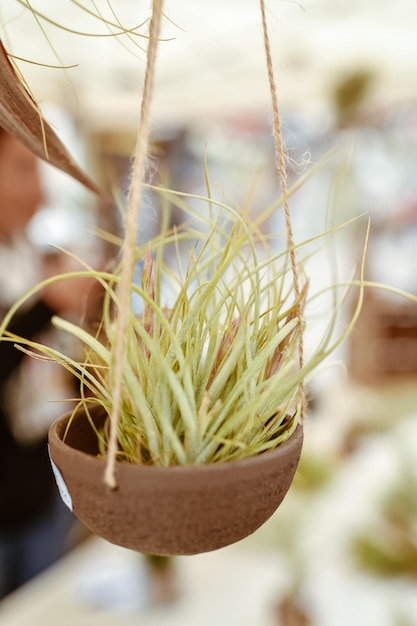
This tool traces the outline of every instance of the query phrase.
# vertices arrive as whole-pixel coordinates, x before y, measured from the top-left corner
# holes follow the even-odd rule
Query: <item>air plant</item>
[[[282,192],[280,202],[287,219],[287,244],[281,251],[274,237],[261,234],[262,219],[251,220],[247,211],[241,212],[212,198],[209,185],[206,199],[207,217],[193,210],[191,205],[196,196],[159,188],[162,206],[175,202],[188,216],[188,222],[176,229],[168,229],[168,212],[164,215],[160,234],[144,245],[136,245],[136,215],[144,173],[149,133],[149,103],[152,80],[145,78],[142,113],[132,180],[139,181],[137,193],[131,189],[126,217],[126,235],[121,244],[123,255],[120,265],[113,272],[97,271],[85,264],[80,271],[49,279],[34,288],[13,306],[0,327],[1,340],[13,341],[33,356],[58,362],[80,380],[81,393],[77,406],[89,414],[92,407],[99,406],[109,417],[104,429],[97,432],[103,457],[115,456],[119,460],[131,463],[170,465],[210,464],[257,455],[278,446],[289,439],[302,419],[305,403],[303,390],[305,381],[348,334],[360,309],[361,297],[351,322],[336,340],[332,339],[338,309],[342,306],[343,298],[336,305],[328,330],[319,346],[305,363],[302,357],[302,340],[305,329],[304,308],[309,301],[308,284],[301,262],[294,257],[301,247],[293,242],[288,210],[288,192],[285,182],[285,166],[277,107],[274,101],[274,132]],[[105,294],[102,319],[97,332],[92,332],[58,317],[53,318],[53,325],[77,338],[85,346],[85,359],[77,361],[54,349],[14,335],[7,330],[8,322],[26,299],[55,281],[66,277],[94,277],[101,285]],[[152,32],[152,19],[147,71],[152,75],[158,33]],[[20,104],[32,115],[28,127],[39,124],[37,108],[27,99]],[[141,283],[133,281],[134,267],[143,266]],[[36,142],[38,153],[46,133],[37,134]],[[10,81],[21,82],[6,63]],[[132,296],[140,305],[139,310],[132,310]],[[173,250],[176,261],[172,264],[167,253]],[[20,137],[30,145],[27,131]],[[154,13],[160,10],[160,3],[154,1]],[[262,213],[265,220],[271,212],[271,208]],[[266,53],[269,48],[265,26]],[[271,92],[274,85],[270,70]]]
[[[130,284],[136,306],[129,309],[122,377],[122,396],[118,425],[118,459],[129,462],[167,465],[210,463],[248,457],[278,446],[291,436],[299,422],[304,400],[299,394],[302,383],[333,350],[342,337],[332,344],[330,331],[318,349],[300,369],[298,361],[298,344],[305,325],[297,315],[299,304],[307,300],[308,280],[304,280],[299,300],[294,300],[287,249],[275,251],[256,224],[230,207],[210,200],[218,209],[215,215],[204,218],[188,207],[190,219],[181,229],[163,229],[160,235],[135,250],[135,261],[143,266],[141,281]],[[59,317],[52,318],[56,327],[73,335],[85,346],[85,360],[78,362],[51,348],[13,335],[4,328],[23,300],[16,303],[2,324],[3,338],[17,343],[33,355],[59,362],[80,380],[81,396],[78,406],[91,407],[99,404],[109,416],[112,408],[112,361],[117,329],[114,312],[119,306],[120,267],[112,272],[96,271],[86,265],[83,270],[66,275],[73,277],[93,277],[102,284],[105,293],[102,319],[97,332],[91,332]],[[107,454],[109,432],[107,427],[98,434],[103,457]],[[34,288],[25,298],[52,282],[66,279],[64,275],[51,278]],[[166,253],[176,249],[176,262]],[[172,200],[175,192],[165,191]],[[182,208],[188,206],[181,197]]]

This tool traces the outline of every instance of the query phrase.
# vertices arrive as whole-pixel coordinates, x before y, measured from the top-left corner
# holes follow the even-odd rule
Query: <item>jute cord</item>
[[[289,206],[284,144],[283,140],[281,119],[278,102],[277,91],[274,73],[265,7],[265,0],[260,0],[264,44],[269,85],[272,104],[272,131],[275,147],[275,157],[276,165],[283,201],[283,206],[285,218],[287,245],[289,252],[293,281],[293,285],[297,306],[297,313],[299,325],[298,342],[298,358],[300,370],[304,364],[303,325],[303,298],[301,297],[300,280],[295,250],[294,238]],[[299,399],[301,404],[300,415],[300,422],[302,423],[304,419],[305,401],[305,393],[304,386],[301,382]]]
[[[104,479],[107,485],[113,489],[117,487],[115,472],[118,443],[118,425],[122,399],[123,374],[125,354],[125,344],[129,317],[131,309],[131,287],[134,274],[138,217],[149,145],[150,125],[150,114],[157,52],[163,6],[163,0],[153,0],[152,16],[150,21],[147,57],[139,123],[129,193],[127,214],[125,220],[125,235],[122,258],[122,264],[119,293],[119,303],[114,350],[112,354],[111,370],[112,374],[113,404],[110,419],[110,432],[107,461]]]

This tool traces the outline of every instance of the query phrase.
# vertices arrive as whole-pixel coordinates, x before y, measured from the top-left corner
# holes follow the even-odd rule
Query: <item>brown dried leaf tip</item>
[[[0,42],[0,126],[20,141],[38,157],[60,169],[82,184],[107,202],[111,201],[108,195],[86,175],[75,162],[61,141],[44,118],[38,106],[15,67],[1,41]]]

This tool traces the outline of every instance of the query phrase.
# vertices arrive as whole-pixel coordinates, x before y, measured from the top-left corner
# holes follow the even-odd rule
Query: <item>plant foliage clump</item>
[[[169,231],[165,230],[145,246],[137,248],[137,259],[142,269],[141,284],[132,284],[132,294],[136,305],[130,313],[123,370],[123,390],[121,412],[119,416],[119,458],[132,462],[170,464],[197,464],[241,458],[276,446],[290,437],[299,420],[299,388],[302,377],[296,366],[300,323],[287,274],[288,265],[285,253],[272,254],[260,232],[239,214],[224,206],[214,218],[204,218],[195,214],[183,229]],[[111,401],[107,391],[112,375],[111,345],[116,336],[111,310],[117,303],[117,272],[106,284],[106,302],[101,333],[107,339],[83,335],[83,339],[88,348],[84,384],[110,415]],[[66,322],[56,320],[57,325],[78,332]],[[107,445],[103,438],[103,454]]]

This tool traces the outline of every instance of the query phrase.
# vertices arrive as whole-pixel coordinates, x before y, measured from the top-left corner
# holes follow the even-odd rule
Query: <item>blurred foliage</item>
[[[373,73],[366,69],[360,69],[347,75],[343,75],[335,87],[333,94],[333,101],[337,116],[339,126],[343,127],[347,125],[356,123],[362,105],[368,94],[374,78]]]
[[[407,467],[402,474],[399,481],[387,495],[382,506],[381,517],[377,524],[365,533],[356,537],[353,543],[353,553],[360,565],[373,573],[383,576],[405,576],[417,578],[417,478],[412,470]]]
[[[328,459],[313,453],[304,451],[301,456],[298,468],[293,481],[293,486],[298,489],[307,492],[312,492],[321,489],[326,485],[333,473],[334,468],[334,464]]]

